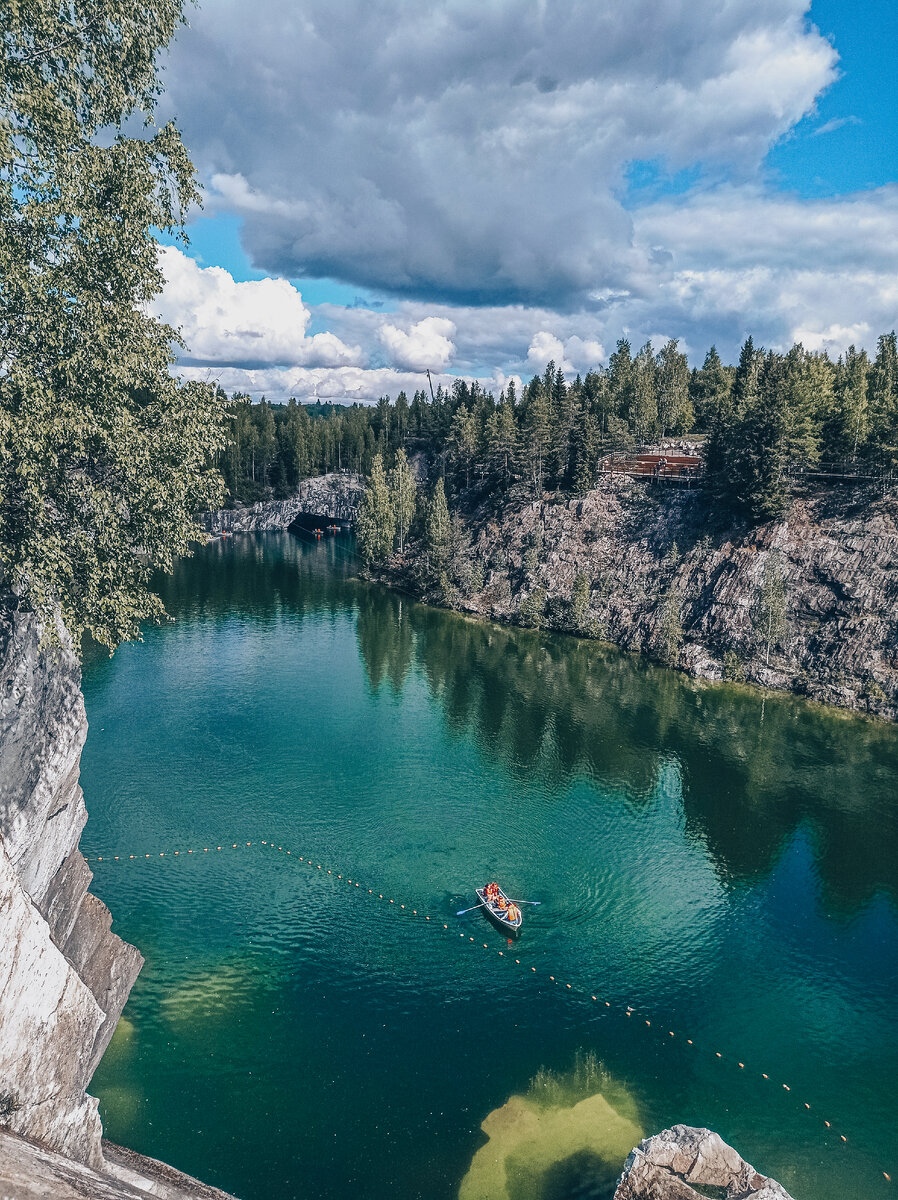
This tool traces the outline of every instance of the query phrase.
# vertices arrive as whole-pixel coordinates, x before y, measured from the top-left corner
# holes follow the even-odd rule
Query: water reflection
[[[333,540],[310,545],[298,535],[282,534],[215,543],[163,581],[162,594],[169,611],[221,615],[237,612],[274,617],[282,607],[294,612],[355,612],[358,644],[370,686],[400,694],[411,676],[423,677],[452,731],[473,736],[486,756],[499,759],[521,781],[539,771],[563,782],[585,777],[623,792],[634,806],[649,803],[665,763],[678,763],[688,834],[705,844],[724,882],[747,881],[769,873],[784,848],[802,826],[809,833],[826,905],[848,917],[882,891],[898,899],[898,826],[892,801],[898,789],[898,731],[893,727],[813,706],[796,698],[727,687],[710,688],[595,643],[501,627],[428,608],[403,595],[356,581],[350,543]]]

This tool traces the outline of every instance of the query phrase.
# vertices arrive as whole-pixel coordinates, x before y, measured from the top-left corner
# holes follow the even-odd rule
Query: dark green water
[[[358,582],[335,541],[310,545],[287,533],[214,544],[180,566],[164,593],[176,621],[84,668],[89,729],[82,774],[90,817],[81,845],[95,863],[95,888],[115,913],[114,928],[147,956],[113,1044],[94,1080],[108,1137],[173,1163],[248,1200],[299,1197],[453,1197],[483,1139],[479,1124],[544,1067],[566,1071],[579,1048],[594,1051],[635,1102],[646,1132],[677,1121],[712,1126],[801,1200],[863,1200],[893,1194],[881,1171],[898,1176],[898,818],[898,731],[782,698],[699,685],[588,643],[474,623]],[[514,895],[539,899],[513,952],[478,912],[455,918],[484,879],[496,876]],[[563,1170],[550,1186],[518,1195],[601,1195]],[[263,838],[333,869],[333,877],[259,844]],[[221,844],[228,850],[190,856],[183,851]]]

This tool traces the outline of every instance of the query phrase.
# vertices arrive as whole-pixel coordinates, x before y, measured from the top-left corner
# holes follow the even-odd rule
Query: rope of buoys
[[[285,851],[283,846],[263,839],[259,842],[234,843],[202,847],[202,854],[215,853],[230,849],[250,848],[254,845],[267,847],[283,853],[292,858],[294,862],[304,862],[310,867],[316,867],[336,881],[342,881],[361,890],[360,883],[333,871],[303,855],[296,855],[289,849]],[[84,856],[86,862],[100,863],[114,861],[146,861],[153,858],[178,857],[199,854],[198,850],[189,848],[185,850],[141,854]],[[602,998],[592,993],[586,993],[592,1002],[600,1003],[609,1011],[620,1011],[627,1019],[637,1014],[637,1010],[634,1006],[621,1004],[617,1007],[609,1000]],[[398,904],[398,909],[411,912],[413,916],[422,916],[425,921],[430,922],[431,916],[419,913],[417,909],[408,910],[405,904]],[[581,988],[570,983],[565,983],[565,990],[580,992]],[[886,1182],[892,1183],[892,1175],[883,1169],[880,1173]],[[395,900],[380,893],[376,893],[378,899],[387,899],[390,904],[395,905]],[[714,1050],[714,1058],[728,1062],[722,1052]],[[842,1144],[847,1144],[849,1139],[845,1134],[839,1132],[838,1136]],[[739,1070],[746,1070],[746,1063],[733,1059]],[[696,1047],[694,1040],[680,1035],[687,1045]],[[653,1028],[652,1021],[649,1017],[643,1017],[646,1028]],[[806,1101],[801,1103],[806,1112],[812,1111],[812,1105]],[[832,1122],[823,1118],[823,1125],[828,1130],[832,1130]],[[548,981],[557,985],[559,981],[555,975],[548,975]],[[668,1030],[666,1037],[675,1039],[677,1035],[674,1030]],[[771,1077],[765,1072],[760,1072],[760,1077],[769,1082]],[[782,1089],[791,1094],[791,1086],[783,1082]],[[515,965],[527,966],[517,957],[513,960]],[[442,930],[449,931],[449,923],[442,923]],[[373,888],[367,888],[367,895],[375,896]],[[498,956],[506,958],[505,951],[497,950]],[[490,950],[490,943],[482,943],[482,948]],[[538,973],[536,966],[530,966],[531,973]],[[469,942],[475,944],[475,938],[469,936]],[[464,939],[466,933],[460,932],[459,936]]]

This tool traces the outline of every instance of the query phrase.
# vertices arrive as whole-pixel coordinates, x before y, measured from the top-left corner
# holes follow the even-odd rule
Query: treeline
[[[472,489],[499,495],[515,486],[539,494],[546,488],[581,493],[593,488],[601,461],[611,452],[626,452],[669,435],[706,434],[705,460],[708,488],[714,499],[759,520],[781,511],[786,499],[786,470],[791,464],[809,467],[835,460],[891,466],[898,460],[898,353],[894,332],[879,338],[875,359],[853,347],[836,361],[797,345],[785,354],[757,350],[749,337],[736,367],[725,366],[712,346],[700,367],[691,368],[673,339],[657,353],[649,343],[634,354],[628,341],[621,339],[606,366],[569,381],[553,362],[518,393],[512,381],[497,398],[475,382],[457,379],[451,388],[386,398],[371,406],[251,404],[247,396],[232,399],[232,437],[220,464],[231,496],[238,501],[289,494],[303,477],[341,468],[370,475],[377,455],[384,473],[393,469],[398,451],[420,455],[451,498]]]

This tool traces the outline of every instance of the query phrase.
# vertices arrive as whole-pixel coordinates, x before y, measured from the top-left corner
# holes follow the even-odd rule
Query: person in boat
[[[505,916],[509,923],[516,924],[520,918],[520,911],[517,905],[513,902],[511,902],[506,911]]]
[[[508,908],[508,902],[504,896],[500,896],[496,903],[499,910],[503,912]]]

